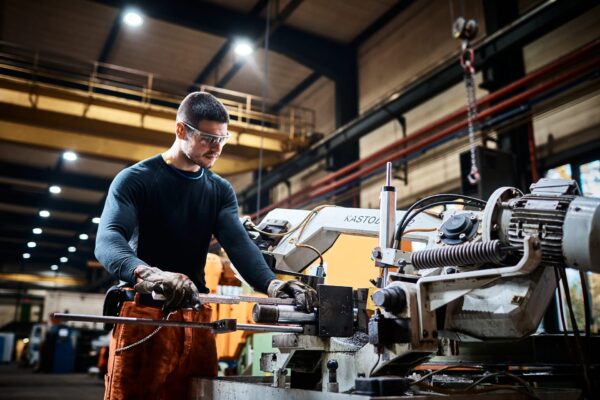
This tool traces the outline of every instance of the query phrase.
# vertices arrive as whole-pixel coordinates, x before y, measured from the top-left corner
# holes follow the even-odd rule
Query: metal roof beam
[[[29,252],[33,254],[40,252],[45,255],[51,249],[50,253],[55,253],[59,255],[59,257],[65,256],[69,257],[71,254],[75,254],[78,252],[81,254],[93,254],[93,240],[86,246],[81,245],[78,239],[73,237],[53,236],[47,233],[34,238],[32,237],[30,232],[25,232],[8,229],[0,229],[0,240],[10,238],[11,242],[19,245],[19,249],[23,252]],[[75,253],[67,253],[67,246],[74,246],[78,249]],[[25,243],[32,241],[36,243],[36,248],[26,248]],[[64,246],[62,249],[56,246]]]
[[[107,190],[110,185],[111,180],[93,176],[79,174],[66,171],[56,171],[52,168],[43,168],[30,166],[26,165],[0,161],[0,176],[8,177],[12,178],[45,183],[54,184],[104,192]]]
[[[262,47],[267,40],[271,38],[282,25],[285,20],[299,7],[303,0],[290,0],[286,5],[282,11],[271,19],[268,36],[265,27],[265,31],[259,38],[255,40],[254,47]],[[247,62],[247,58],[242,58],[234,63],[234,64],[229,70],[216,84],[217,87],[224,87],[237,73]],[[270,13],[269,8],[266,12]]]
[[[85,215],[99,215],[102,210],[102,205],[96,204],[85,203],[69,200],[54,198],[47,198],[46,193],[34,192],[30,192],[13,188],[8,185],[2,184],[0,187],[0,197],[3,203],[11,204],[20,206],[40,208],[48,209],[50,212],[55,211],[84,214]]]
[[[363,43],[382,28],[389,22],[398,15],[408,8],[415,0],[400,0],[389,9],[375,21],[354,38],[351,43],[352,46],[357,47]]]
[[[272,113],[278,113],[289,104],[297,97],[301,94],[320,78],[322,75],[317,72],[313,72],[301,82],[294,88],[280,99],[272,108]]]
[[[233,43],[232,38],[227,38],[225,42],[213,57],[206,65],[196,78],[194,82],[199,85],[206,81],[210,75],[219,65],[225,57],[230,49]],[[263,11],[265,6],[269,3],[269,0],[259,0],[248,15],[257,16]]]
[[[13,212],[0,211],[0,226],[22,226],[31,228],[36,227],[52,229],[57,229],[69,231],[85,232],[88,226],[88,222],[79,223],[71,221],[56,219],[58,218],[42,218],[36,215],[12,213]]]
[[[118,36],[123,22],[122,19],[122,14],[121,10],[118,10],[110,30],[99,55],[96,61],[103,63],[107,63],[111,54],[113,47]]]
[[[240,36],[255,38],[263,34],[265,22],[263,18],[231,10],[213,3],[184,1],[174,2],[167,2],[160,0],[147,0],[142,2],[137,0],[137,6],[149,17],[228,38]],[[298,62],[332,79],[343,73],[348,57],[352,55],[351,46],[334,41],[328,38],[287,26],[281,26],[270,39],[270,50],[285,55]],[[96,0],[96,2],[115,7],[120,8],[127,3],[123,0]],[[128,6],[134,4],[127,2]]]

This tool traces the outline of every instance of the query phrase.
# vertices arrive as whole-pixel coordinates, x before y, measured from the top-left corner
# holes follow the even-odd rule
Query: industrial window
[[[575,269],[567,268],[566,273],[572,304],[573,311],[578,329],[584,332],[586,327],[584,294],[582,282],[582,277],[587,288],[587,296],[589,300],[589,309],[590,315],[589,328],[592,333],[598,333],[600,329],[600,274],[586,272],[582,275]],[[589,197],[600,197],[600,160],[585,159],[557,166],[546,171],[545,177],[555,179],[572,179],[576,180],[583,195]],[[568,307],[566,301],[566,294],[561,288],[560,297],[557,291],[557,298],[562,298],[562,313],[564,317],[564,326],[559,312],[559,326],[561,330],[573,331]]]

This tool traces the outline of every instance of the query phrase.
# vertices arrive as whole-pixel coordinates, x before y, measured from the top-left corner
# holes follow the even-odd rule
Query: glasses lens
[[[205,134],[201,134],[201,139],[208,145],[212,145],[217,144],[222,145],[226,143],[229,137],[229,135],[225,136],[221,136]]]

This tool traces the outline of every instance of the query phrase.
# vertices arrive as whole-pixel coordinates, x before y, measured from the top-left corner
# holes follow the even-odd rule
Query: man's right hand
[[[195,284],[184,274],[165,271],[155,267],[141,265],[135,268],[135,274],[138,283],[134,286],[137,292],[151,294],[155,292],[162,295],[166,298],[163,310],[174,310],[184,305],[188,305],[196,309],[201,309],[201,303],[199,297],[199,292]]]

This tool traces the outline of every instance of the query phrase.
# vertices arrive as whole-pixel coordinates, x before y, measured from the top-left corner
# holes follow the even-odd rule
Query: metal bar
[[[289,298],[291,299],[271,298],[267,297],[245,296],[244,295],[240,296],[214,295],[216,294],[200,294],[199,297],[202,303],[229,304],[237,304],[243,302],[251,302],[260,304],[277,305],[294,305],[296,300]]]
[[[218,321],[201,323],[199,322],[175,321],[169,320],[157,320],[145,318],[125,317],[117,317],[82,314],[58,313],[54,313],[52,317],[54,319],[62,321],[70,321],[89,322],[114,324],[141,325],[193,328],[208,329],[212,329]]]
[[[257,324],[237,324],[237,330],[254,331],[272,332],[287,333],[304,333],[304,328],[300,326],[286,325],[280,325],[282,326],[277,325]]]
[[[52,318],[62,321],[72,321],[116,324],[143,325],[156,326],[194,328],[195,329],[210,329],[215,331],[215,333],[224,333],[239,330],[290,333],[302,333],[304,328],[297,326],[284,326],[260,324],[237,324],[235,319],[228,319],[202,323],[198,322],[177,321],[165,320],[156,320],[144,318],[124,317],[115,317],[81,314],[76,314],[54,313]],[[225,327],[225,329],[220,329],[220,327]]]

